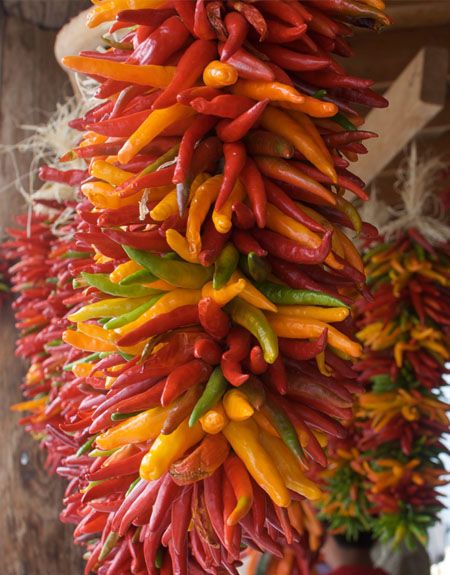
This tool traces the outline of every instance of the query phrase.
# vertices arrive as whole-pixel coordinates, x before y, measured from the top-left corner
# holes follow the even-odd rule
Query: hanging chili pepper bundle
[[[439,488],[447,482],[445,468],[440,456],[446,452],[441,436],[448,432],[448,406],[442,392],[450,351],[449,331],[450,311],[448,304],[450,297],[449,233],[446,223],[427,213],[431,194],[437,195],[433,186],[436,173],[436,162],[418,163],[413,149],[403,184],[402,195],[405,207],[399,211],[397,219],[380,227],[385,234],[384,242],[370,246],[364,257],[369,282],[374,298],[371,302],[360,300],[358,305],[359,338],[365,348],[365,355],[356,365],[360,380],[368,389],[359,397],[351,439],[336,444],[336,457],[331,469],[326,471],[327,491],[322,506],[322,514],[331,521],[331,525],[351,538],[362,530],[373,529],[378,538],[398,544],[404,540],[411,547],[418,541],[425,543],[428,529],[435,523],[442,504],[439,498]],[[419,199],[412,209],[411,195]],[[405,220],[409,220],[411,227],[405,227]],[[417,182],[428,189],[422,190]]]
[[[351,367],[362,347],[353,340],[349,307],[365,289],[362,260],[343,229],[367,232],[354,208],[342,196],[345,189],[365,198],[361,185],[345,170],[364,148],[361,143],[369,134],[355,129],[363,123],[352,103],[383,107],[387,102],[370,90],[370,81],[347,76],[332,54],[346,53],[350,24],[376,28],[388,22],[381,9],[329,2],[322,11],[304,2],[281,2],[281,19],[270,2],[165,2],[158,0],[112,1],[94,6],[89,25],[113,21],[111,31],[124,30],[103,52],[88,52],[64,59],[68,67],[96,78],[101,103],[70,125],[84,133],[79,144],[62,156],[62,162],[83,159],[85,169],[42,168],[42,177],[71,184],[80,192],[73,241],[83,260],[65,269],[76,293],[62,312],[61,361],[52,372],[55,382],[62,372],[69,374],[56,394],[62,421],[47,421],[46,444],[62,456],[57,472],[70,480],[62,519],[76,524],[75,540],[89,546],[87,569],[103,574],[134,573],[235,573],[240,560],[242,543],[281,556],[286,542],[302,546],[299,504],[319,498],[320,490],[306,475],[309,465],[326,466],[325,446],[331,437],[344,435],[343,422],[350,419],[356,385]],[[356,135],[332,137],[350,131]]]

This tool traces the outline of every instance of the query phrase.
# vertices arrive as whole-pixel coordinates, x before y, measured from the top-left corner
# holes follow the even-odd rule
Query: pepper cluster
[[[26,303],[26,321],[33,322],[32,382],[27,391],[33,414],[25,421],[44,436],[59,474],[69,479],[62,519],[76,524],[75,540],[88,548],[87,573],[236,573],[244,544],[281,556],[283,544],[291,543],[308,550],[303,533],[305,499],[316,499],[321,491],[306,475],[308,465],[326,466],[325,447],[330,437],[345,435],[342,421],[352,418],[353,393],[362,390],[350,365],[362,349],[353,339],[349,307],[366,291],[363,263],[344,228],[370,238],[375,233],[343,196],[345,189],[366,200],[363,183],[346,169],[365,150],[362,140],[375,134],[356,129],[364,123],[352,105],[385,106],[385,100],[370,89],[371,81],[347,75],[332,55],[350,56],[351,24],[377,28],[387,23],[381,1],[276,2],[137,0],[109,0],[97,3],[90,14],[90,26],[114,20],[105,50],[65,58],[66,65],[99,81],[97,96],[106,100],[70,125],[84,133],[78,146],[64,154],[62,161],[85,159],[86,169],[61,170],[46,166],[41,169],[42,179],[72,185],[80,191],[76,215],[67,224],[74,236],[52,236],[44,222],[35,221],[37,237],[46,238],[34,270],[23,264],[30,280],[22,280],[17,267],[14,280]],[[31,266],[37,244],[21,230],[9,248],[29,253]],[[39,278],[40,293],[34,299],[34,278]],[[48,321],[53,300],[59,307]]]
[[[439,456],[446,451],[440,437],[448,431],[447,404],[442,398],[443,375],[448,372],[445,365],[450,355],[449,335],[450,317],[450,265],[448,244],[433,247],[416,229],[410,229],[395,240],[382,243],[367,251],[365,257],[368,280],[374,295],[373,302],[359,302],[358,308],[360,329],[358,336],[365,347],[365,357],[356,364],[360,381],[368,386],[368,391],[359,397],[351,441],[339,445],[332,468],[326,471],[328,489],[322,511],[334,527],[353,537],[361,530],[373,529],[376,536],[385,541],[405,542],[412,547],[416,541],[425,542],[428,528],[433,525],[442,506],[438,498],[438,488],[446,483],[444,466]]]

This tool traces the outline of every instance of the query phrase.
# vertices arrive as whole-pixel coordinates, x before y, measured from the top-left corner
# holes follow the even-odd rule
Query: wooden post
[[[422,128],[442,110],[445,104],[447,83],[448,53],[446,49],[434,47],[425,47],[418,53],[384,95],[389,101],[389,108],[372,110],[368,115],[363,129],[378,132],[379,138],[367,141],[368,154],[360,157],[359,162],[352,166],[352,170],[367,183],[371,182],[383,169]]]
[[[66,482],[57,477],[49,477],[44,468],[45,455],[37,443],[18,425],[19,415],[8,410],[10,405],[21,400],[20,386],[26,366],[14,356],[16,334],[11,307],[6,306],[0,313],[0,416],[2,435],[2,446],[0,450],[0,491],[2,503],[2,517],[0,521],[0,573],[8,575],[77,575],[83,572],[82,550],[72,544],[72,527],[60,524],[59,517]],[[71,10],[80,9],[81,2],[54,0],[47,2],[37,1],[8,3],[8,7],[17,10],[17,16],[8,15],[0,5],[0,141],[4,144],[15,144],[27,134],[19,126],[24,123],[33,124],[45,122],[48,115],[54,111],[57,103],[71,92],[67,78],[54,59],[53,48],[56,33],[33,23],[29,10],[44,9],[45,18],[36,20],[47,28],[63,24],[61,15],[64,5]],[[19,176],[27,174],[30,158],[15,153],[15,165],[9,155],[0,155],[0,238],[4,227],[12,223],[15,215],[25,209],[24,200],[14,187],[6,187]],[[27,16],[28,22],[23,21],[20,16]]]

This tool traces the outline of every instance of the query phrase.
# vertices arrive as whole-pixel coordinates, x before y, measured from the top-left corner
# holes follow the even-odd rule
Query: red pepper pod
[[[221,120],[216,128],[217,134],[222,141],[229,143],[236,142],[244,138],[248,131],[257,123],[269,102],[269,100],[267,99],[256,103],[254,106],[233,120]]]
[[[194,351],[194,356],[198,359],[202,360],[211,366],[214,366],[219,364],[221,360],[222,350],[218,343],[214,341],[209,338],[204,337],[199,339],[195,344]]]
[[[260,228],[264,228],[266,224],[266,213],[267,203],[266,184],[263,179],[260,172],[252,159],[248,158],[242,171],[242,180],[247,192],[248,197],[258,226]]]
[[[247,156],[244,144],[237,142],[232,143],[225,143],[223,147],[224,160],[225,162],[222,183],[215,204],[215,210],[220,211],[224,204],[231,194],[232,191],[245,164]]]
[[[253,100],[244,96],[240,96],[231,94],[221,94],[208,101],[205,97],[197,97],[190,101],[191,107],[201,114],[207,114],[224,118],[234,119],[249,109],[254,104]]]
[[[249,29],[248,21],[238,12],[230,12],[225,15],[224,22],[228,34],[221,51],[221,61],[227,61],[237,50],[241,48],[247,36]]]
[[[175,368],[168,376],[165,382],[161,397],[161,406],[167,406],[183,393],[192,387],[207,382],[212,370],[209,365],[198,359],[194,359],[189,362]]]
[[[241,229],[248,230],[253,228],[255,224],[255,217],[253,211],[245,204],[241,202],[237,202],[232,205],[233,219],[233,223],[236,227]]]
[[[207,297],[208,298],[202,298],[198,304],[199,321],[205,331],[214,338],[220,341],[228,335],[230,328],[230,324],[229,317],[215,301],[211,298]]]
[[[232,65],[237,71],[240,78],[253,81],[272,82],[275,78],[275,74],[268,62],[264,62],[252,54],[240,47],[234,54],[226,59],[221,57],[221,60],[228,64]],[[222,50],[222,46],[219,43],[219,54]]]
[[[272,255],[289,262],[300,264],[309,264],[307,265],[322,263],[331,251],[331,243],[332,231],[328,230],[324,235],[321,243],[319,247],[315,249],[308,248],[301,246],[296,242],[284,237],[274,232],[265,230],[254,230],[253,235],[262,246]]]
[[[280,351],[286,356],[292,359],[305,361],[315,358],[317,355],[325,350],[327,344],[328,330],[324,329],[320,336],[315,341],[306,342],[303,340],[296,340],[283,338],[279,338]]]
[[[240,253],[247,255],[253,251],[257,256],[264,257],[267,255],[267,252],[249,232],[236,228],[238,229],[234,229],[232,237],[234,244]]]

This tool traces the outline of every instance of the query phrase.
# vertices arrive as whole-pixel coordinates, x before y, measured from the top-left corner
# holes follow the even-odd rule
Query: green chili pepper
[[[132,491],[140,481],[142,479],[138,476],[131,484],[128,489],[125,495],[126,498]]]
[[[122,286],[131,285],[137,283],[149,283],[157,280],[158,278],[148,270],[139,270],[122,279],[119,283]]]
[[[84,259],[90,257],[90,252],[71,250],[69,250],[60,256],[62,260],[63,259]]]
[[[161,293],[159,290],[148,288],[138,285],[126,286],[122,286],[119,284],[111,282],[108,274],[91,274],[86,272],[82,272],[81,275],[84,281],[89,285],[95,287],[104,293],[111,295],[122,297],[133,297],[152,296]]]
[[[236,269],[239,259],[239,253],[233,244],[229,243],[223,249],[214,264],[213,287],[215,290],[222,288],[229,280]]]
[[[148,309],[154,305],[160,298],[164,294],[158,294],[143,304],[131,311],[111,319],[103,326],[107,329],[115,329],[123,326],[133,321],[139,317]]]
[[[335,122],[347,131],[356,131],[357,127],[345,116],[341,113],[339,111],[336,115],[331,118],[331,120],[335,121]]]
[[[158,158],[155,161],[140,172],[139,177],[153,172],[157,170],[164,164],[172,160],[177,156],[179,149],[179,144],[176,144],[166,152]]]
[[[269,567],[270,562],[273,556],[269,553],[264,553],[261,557],[257,565],[257,567],[255,575],[266,575],[266,573]]]
[[[327,307],[350,307],[339,299],[335,297],[322,292],[307,290],[299,290],[269,282],[262,282],[256,286],[269,300],[278,305],[311,305]]]
[[[298,459],[304,461],[304,452],[302,447],[300,444],[296,430],[292,423],[284,411],[276,405],[268,401],[265,405],[268,415],[272,424],[278,432],[282,440]]]
[[[262,282],[266,280],[271,271],[270,265],[265,258],[259,256],[254,252],[250,252],[247,257],[247,264],[249,275],[257,282]]]
[[[159,278],[164,280],[173,285],[189,289],[199,289],[212,278],[212,267],[204,267],[198,264],[193,264],[185,262],[165,259],[153,254],[127,246],[122,246],[130,258],[150,271]]]
[[[192,427],[200,418],[200,417],[216,404],[223,395],[228,387],[228,383],[224,376],[220,367],[216,367],[209,379],[201,396],[194,407],[189,420],[189,427]]]
[[[108,457],[120,449],[121,449],[121,447],[117,447],[112,449],[108,450],[95,449],[89,452],[89,457]]]
[[[136,415],[140,414],[142,411],[138,411],[134,412],[124,413],[119,412],[113,413],[111,416],[111,420],[114,421],[121,421],[127,419]]]
[[[64,371],[70,371],[76,365],[80,363],[90,362],[92,360],[100,359],[100,354],[99,352],[95,352],[87,356],[81,358],[70,363],[65,365],[63,368]]]
[[[77,450],[76,455],[78,457],[88,452],[94,443],[97,436],[95,435],[90,438]]]
[[[119,538],[119,534],[114,532],[110,532],[106,539],[104,544],[99,555],[98,560],[100,562],[104,560],[109,554],[116,544]]]
[[[236,296],[227,306],[231,313],[232,320],[246,329],[257,339],[263,351],[265,361],[271,365],[276,361],[279,352],[278,347],[278,340],[276,335],[263,312],[259,309]]]

